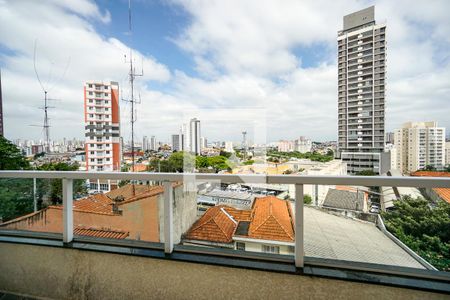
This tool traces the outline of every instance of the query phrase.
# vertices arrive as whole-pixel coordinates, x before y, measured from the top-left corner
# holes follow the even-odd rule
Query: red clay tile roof
[[[274,196],[267,196],[269,197],[256,198],[252,210],[252,219],[249,228],[248,236],[251,238],[268,240],[272,240],[292,242],[294,241],[294,226],[291,209],[288,201],[282,200]]]
[[[116,189],[112,190],[106,194],[109,198],[113,199],[119,196],[122,196],[126,200],[137,195],[148,191],[152,189],[154,187],[152,186],[144,185],[128,184],[126,185]],[[134,192],[133,190],[134,187]]]
[[[191,240],[201,240],[213,242],[227,243],[231,243],[239,222],[244,221],[250,222],[247,238],[294,242],[294,221],[289,202],[279,199],[273,196],[268,197],[256,198],[252,210],[240,210],[230,207],[222,205],[211,207],[205,213],[191,228],[187,233],[185,238]]]
[[[95,237],[102,238],[123,239],[127,238],[129,236],[129,232],[123,231],[119,231],[107,229],[102,229],[88,228],[78,227],[74,229],[74,235],[79,235]]]
[[[411,174],[411,176],[428,177],[450,177],[450,172],[427,171],[426,171],[416,171]],[[433,188],[434,192],[443,200],[449,203],[450,203],[450,188]]]
[[[96,213],[107,214],[112,214],[112,205],[113,201],[108,197],[104,194],[95,194],[79,200],[75,200],[73,203],[73,209],[79,211]]]
[[[201,218],[195,222],[191,229],[187,232],[186,237],[187,239],[196,240],[200,240],[223,243],[231,243],[233,234],[237,226],[237,221],[231,213],[236,211],[236,209],[222,205],[209,208]]]

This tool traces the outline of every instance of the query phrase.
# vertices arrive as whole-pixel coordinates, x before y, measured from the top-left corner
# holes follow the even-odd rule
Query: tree
[[[39,207],[46,206],[42,204],[44,199],[46,196],[51,204],[62,204],[62,179],[39,179],[38,182],[38,203]],[[37,168],[37,170],[42,171],[76,171],[79,169],[79,165],[77,163],[73,164],[69,164],[64,162],[59,162],[57,163],[47,163],[42,165]],[[80,179],[73,181],[73,190],[74,194],[81,196],[86,194],[87,192],[85,180]]]
[[[436,171],[436,168],[434,166],[430,165],[426,165],[423,169],[425,171]]]
[[[227,157],[225,158],[230,158],[232,154],[232,153],[221,150],[219,155],[222,156]]]
[[[355,174],[357,176],[374,176],[379,175],[373,171],[369,169],[368,170],[364,170],[360,171]]]
[[[405,195],[402,199],[394,202],[394,209],[382,214],[385,221],[386,228],[404,243],[418,254],[437,268],[444,271],[450,271],[450,204],[443,201],[439,201],[436,206],[432,206],[429,201],[420,197],[414,198]]]
[[[312,197],[310,195],[306,194],[304,196],[304,204],[311,204],[312,202]]]
[[[244,165],[252,165],[254,162],[254,160],[246,160],[248,161],[244,161],[243,164]]]
[[[0,136],[0,170],[16,170],[29,169],[30,167],[29,163],[18,148],[12,143],[8,140],[2,136]]]
[[[3,178],[5,179],[0,179],[0,220],[5,221],[24,214],[32,212],[33,207],[33,199],[32,195],[33,187],[33,183],[32,179]],[[30,167],[29,163],[17,147],[4,137],[0,136],[0,170],[14,170],[29,169]]]

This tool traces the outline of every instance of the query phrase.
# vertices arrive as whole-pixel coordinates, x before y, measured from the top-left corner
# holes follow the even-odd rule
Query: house
[[[329,189],[325,199],[322,205],[324,207],[334,208],[346,210],[360,211],[367,212],[367,195],[364,191],[352,190],[343,190],[338,187],[335,189]]]
[[[432,199],[436,201],[439,200],[446,201],[444,202],[450,203],[450,188],[425,188],[425,193]],[[416,171],[411,174],[411,176],[424,177],[450,177],[450,172],[427,171],[426,171]]]
[[[268,196],[255,199],[251,210],[240,210],[224,205],[215,206],[208,209],[205,213],[189,230],[184,237],[183,244],[191,244],[215,247],[229,248],[240,250],[259,252],[286,254],[293,254],[295,237],[294,232],[294,220],[290,202],[278,198],[274,196]]]
[[[104,194],[94,194],[73,202],[73,213],[74,235],[80,235],[121,239],[130,239],[154,242],[160,242],[164,241],[163,232],[163,187],[143,185],[129,184]],[[0,229],[25,230],[43,232],[62,233],[63,227],[62,216],[62,205],[53,205],[38,211],[0,224]],[[187,231],[196,218],[196,194],[185,190],[182,184],[174,184],[175,201],[180,199],[173,210],[175,220],[174,225],[174,242],[179,242],[182,234]]]

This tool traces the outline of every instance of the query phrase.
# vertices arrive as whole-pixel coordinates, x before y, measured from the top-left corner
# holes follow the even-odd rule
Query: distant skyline
[[[199,117],[202,122],[202,134],[210,141],[240,141],[242,130],[251,130],[252,120],[213,123],[211,119],[204,121],[196,112],[242,109],[266,110],[264,120],[268,142],[305,136],[315,141],[337,140],[337,31],[342,29],[342,16],[375,4],[377,23],[388,23],[387,40],[386,131],[392,131],[408,121],[436,121],[450,132],[450,36],[449,1],[418,2],[385,0],[379,1],[229,1],[147,0],[132,1],[133,17],[133,36],[128,35],[128,1],[87,0],[69,1],[12,1],[0,0],[0,66],[2,70],[3,105],[5,136],[10,139],[43,139],[41,128],[29,126],[43,124],[43,112],[38,109],[43,103],[43,94],[35,75],[33,65],[34,48],[36,44],[36,65],[44,86],[49,89],[49,97],[59,99],[50,104],[56,107],[50,110],[51,139],[83,138],[83,83],[89,80],[119,81],[123,99],[128,97],[127,66],[123,60],[129,46],[133,47],[138,67],[143,61],[144,77],[136,80],[142,101],[138,108],[136,140],[141,141],[143,136],[155,136],[162,141],[169,141],[171,135],[177,133],[185,118]],[[129,119],[130,107],[123,101],[121,107],[122,132],[124,140],[130,140]]]

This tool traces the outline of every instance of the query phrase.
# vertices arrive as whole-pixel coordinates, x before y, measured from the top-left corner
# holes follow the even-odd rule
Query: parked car
[[[378,205],[374,204],[373,203],[369,211],[369,212],[374,213],[380,213],[380,207]]]

